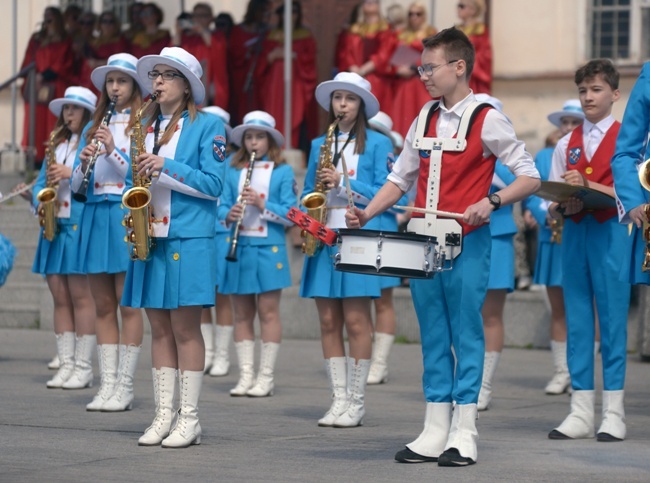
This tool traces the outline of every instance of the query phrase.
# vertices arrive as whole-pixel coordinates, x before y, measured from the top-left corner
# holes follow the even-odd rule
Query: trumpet
[[[87,191],[92,173],[94,172],[94,168],[101,149],[103,148],[103,143],[100,142],[94,137],[90,143],[96,146],[96,150],[95,152],[88,162],[86,170],[84,173],[83,179],[79,188],[73,195],[74,200],[85,203],[87,200]],[[108,104],[107,109],[100,125],[107,126],[108,125],[115,109],[117,97],[113,97]]]
[[[237,249],[240,232],[241,224],[243,220],[246,206],[246,200],[242,198],[243,189],[235,202],[242,205],[242,211],[233,228],[231,236],[231,242],[228,253],[225,258],[228,261],[232,262],[237,261]],[[256,157],[256,151],[251,152],[248,169],[243,187],[244,189],[250,186],[251,179]]]

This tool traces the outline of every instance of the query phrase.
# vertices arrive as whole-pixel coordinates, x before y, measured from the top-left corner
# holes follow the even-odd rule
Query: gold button
[[[230,243],[230,237],[227,237],[226,240],[227,243]]]
[[[126,221],[123,219],[121,223],[123,225],[121,226],[126,226]]]
[[[176,261],[178,261],[180,257],[178,253],[174,253],[173,255],[173,259]]]
[[[127,243],[128,241],[128,236],[125,236],[124,238],[124,242]]]
[[[76,231],[78,227],[79,226],[75,224],[74,226],[73,224],[73,231]]]
[[[272,248],[272,252],[275,253],[277,253],[279,249],[278,248],[277,246],[273,246]]]
[[[276,268],[279,270],[283,268],[283,264],[281,263],[277,263]]]
[[[585,173],[589,175],[593,173],[593,169],[592,167],[588,167],[585,169]]]

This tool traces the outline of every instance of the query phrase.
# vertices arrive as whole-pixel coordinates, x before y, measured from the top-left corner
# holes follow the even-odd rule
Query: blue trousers
[[[589,214],[578,224],[569,219],[565,221],[562,243],[562,261],[563,275],[562,284],[565,302],[567,330],[567,359],[573,390],[594,390],[594,352],[595,328],[594,297],[596,302],[601,338],[601,351],[603,367],[604,390],[620,390],[624,388],[626,365],[627,323],[630,295],[630,283],[619,281],[619,276],[628,227],[620,224],[616,218],[600,223]]]
[[[482,379],[485,344],[481,311],[487,291],[490,264],[491,238],[489,226],[483,226],[464,237],[462,253],[454,261],[453,269],[435,275],[432,279],[412,280],[410,284],[421,335],[424,369],[422,383],[427,402],[449,402],[453,400],[460,404],[472,404],[477,402]]]

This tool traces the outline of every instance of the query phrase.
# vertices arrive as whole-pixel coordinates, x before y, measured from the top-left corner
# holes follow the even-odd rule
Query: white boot
[[[319,419],[318,426],[325,427],[331,427],[339,416],[344,412],[347,407],[347,373],[346,369],[347,357],[334,357],[329,359],[325,359],[325,365],[332,393],[332,402],[331,406],[323,418]]]
[[[570,388],[571,380],[567,364],[566,341],[559,341],[551,340],[551,349],[553,357],[555,372],[552,378],[547,385],[545,389],[545,393],[551,395],[557,395],[562,394]]]
[[[255,344],[253,340],[243,340],[243,341],[235,343],[235,346],[239,362],[240,374],[237,386],[230,391],[230,396],[237,397],[246,396],[248,390],[254,385],[254,348]]]
[[[85,335],[77,337],[75,351],[75,368],[73,374],[62,386],[63,389],[82,389],[92,387],[93,383],[93,375],[92,358],[96,348],[96,335]]]
[[[476,421],[478,418],[478,410],[476,404],[468,404],[464,405],[456,404],[454,410],[448,439],[444,451],[438,459],[438,466],[465,466],[474,464],[477,460],[477,452],[478,432],[476,428]]]
[[[162,447],[167,448],[182,448],[200,444],[202,432],[198,417],[198,403],[200,395],[204,372],[202,371],[185,371],[179,376],[180,384],[180,407],[177,421],[175,425],[167,438],[162,441]]]
[[[333,427],[354,427],[362,425],[365,414],[365,391],[370,365],[370,360],[359,360],[355,363],[354,358],[348,358],[348,402],[346,410],[334,421]]]
[[[426,408],[426,412],[423,431],[416,440],[406,445],[406,449],[400,451],[395,455],[395,459],[399,462],[406,463],[437,462],[439,457],[444,451],[447,440],[448,440],[452,417],[452,403],[437,403],[427,402]]]
[[[110,398],[114,391],[117,379],[118,363],[118,344],[103,344],[97,346],[99,368],[101,381],[100,388],[98,392],[90,403],[86,405],[86,411],[100,411],[105,402]]]
[[[173,403],[177,380],[175,368],[161,367],[160,371],[152,368],[153,383],[155,403],[156,407],[155,417],[152,423],[145,431],[144,435],[139,438],[138,445],[143,446],[152,446],[159,445],[170,433],[175,413]]]
[[[273,396],[274,390],[274,368],[276,363],[277,355],[280,343],[267,342],[261,344],[261,350],[260,365],[257,378],[254,386],[246,392],[249,397],[260,397]]]
[[[571,398],[571,408],[570,413],[560,425],[548,434],[549,439],[563,439],[594,438],[594,410],[595,390],[573,390]]]
[[[132,404],[134,397],[133,383],[141,347],[130,345],[120,345],[120,357],[117,382],[113,393],[105,404],[101,408],[101,412],[115,412],[124,411],[132,409]]]
[[[374,345],[372,353],[371,364],[367,384],[371,385],[384,383],[388,381],[387,361],[394,339],[394,335],[385,333],[380,333],[376,332],[374,336]]]
[[[208,323],[200,323],[201,332],[203,337],[205,349],[205,353],[204,372],[207,373],[211,369],[214,356],[215,347],[214,346],[214,332],[213,323],[212,322]]]
[[[485,352],[482,382],[477,405],[477,410],[482,411],[488,409],[491,401],[492,389],[492,381],[496,371],[501,352]]]
[[[48,369],[53,370],[58,370],[60,367],[60,360],[57,353],[54,357],[47,365]]]
[[[608,391],[604,390],[602,402],[602,422],[597,434],[597,440],[601,442],[611,442],[624,440],[626,435],[626,429],[624,405],[624,390],[612,391]]]
[[[46,383],[48,388],[61,388],[64,383],[73,376],[75,363],[74,357],[75,351],[75,332],[64,332],[64,333],[56,335],[57,350],[60,362],[60,366],[53,378]]]
[[[233,334],[234,326],[224,326],[216,325],[216,337],[214,357],[212,361],[212,367],[210,370],[209,375],[215,377],[225,376],[229,373],[230,361],[229,354],[230,344]]]

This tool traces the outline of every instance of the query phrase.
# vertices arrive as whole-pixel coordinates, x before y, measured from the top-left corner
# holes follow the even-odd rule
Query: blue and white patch
[[[419,156],[426,159],[430,158],[430,151],[423,150],[419,150]]]
[[[214,158],[219,162],[223,162],[226,158],[226,140],[224,136],[218,135],[213,138],[213,144]]]
[[[389,153],[388,155],[386,164],[388,172],[390,173],[393,171],[393,167],[395,163],[395,158],[394,153]]]
[[[579,162],[581,155],[581,148],[577,147],[569,150],[569,163],[573,165],[577,164]]]
[[[293,183],[293,189],[294,195],[298,196],[298,184],[296,180],[294,178]]]

